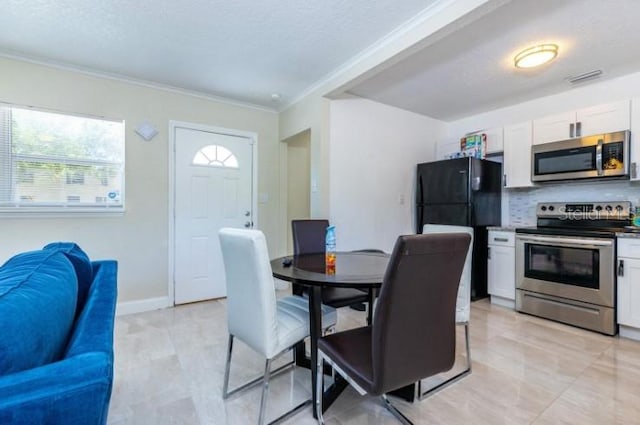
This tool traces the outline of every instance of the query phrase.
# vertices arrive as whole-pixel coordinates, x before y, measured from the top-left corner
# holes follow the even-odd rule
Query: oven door
[[[538,235],[516,234],[516,288],[608,307],[615,307],[614,239],[607,239]]]

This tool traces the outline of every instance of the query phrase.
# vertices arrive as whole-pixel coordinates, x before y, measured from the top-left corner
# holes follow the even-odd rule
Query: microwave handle
[[[598,139],[597,143],[596,152],[596,167],[598,176],[600,176],[603,174],[602,161],[602,155],[603,139]]]

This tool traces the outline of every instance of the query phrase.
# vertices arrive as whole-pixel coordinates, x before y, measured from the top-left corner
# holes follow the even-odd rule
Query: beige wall
[[[280,224],[284,212],[280,211],[278,117],[276,113],[218,102],[202,98],[20,61],[0,59],[0,101],[43,108],[126,120],[126,212],[121,216],[108,217],[20,218],[0,218],[0,262],[20,251],[40,248],[52,240],[74,240],[93,258],[116,258],[119,262],[119,302],[130,302],[152,298],[168,297],[168,229],[169,225],[168,136],[169,119],[254,132],[258,134],[258,192],[268,196],[267,202],[258,204],[258,225],[266,234],[270,250],[275,253],[285,250]],[[134,133],[134,126],[147,119],[159,129],[159,133],[151,142],[146,142]]]

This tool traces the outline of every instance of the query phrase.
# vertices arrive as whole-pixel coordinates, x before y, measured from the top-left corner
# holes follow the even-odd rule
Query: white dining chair
[[[299,296],[290,296],[278,299],[276,297],[268,251],[264,235],[260,230],[246,229],[222,228],[219,233],[226,276],[227,294],[227,316],[229,336],[223,388],[223,399],[262,382],[262,393],[258,421],[258,425],[264,425],[269,381],[270,377],[293,365],[291,362],[271,372],[271,364],[278,357],[309,336],[310,327],[309,322],[308,300]],[[264,375],[229,392],[229,378],[234,337],[239,339],[266,358]],[[336,309],[322,305],[322,329],[335,326],[337,319]],[[307,400],[281,416],[273,422],[278,422],[296,413],[312,402]]]
[[[451,225],[425,224],[423,227],[423,234],[444,233],[468,233],[471,237],[471,242],[468,249],[458,290],[456,306],[456,324],[464,326],[466,353],[466,367],[464,370],[435,386],[427,388],[423,388],[423,381],[418,382],[418,397],[421,400],[454,383],[471,373],[472,364],[471,360],[469,336],[470,305],[471,301],[471,281],[472,265],[473,243],[474,231],[472,227]]]

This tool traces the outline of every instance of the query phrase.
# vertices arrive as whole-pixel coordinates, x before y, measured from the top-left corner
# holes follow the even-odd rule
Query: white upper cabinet
[[[533,144],[539,144],[568,139],[572,137],[570,130],[575,124],[576,115],[574,111],[545,117],[533,121]]]
[[[631,180],[636,181],[640,180],[640,97],[632,99],[631,112],[631,123],[630,130],[631,128],[630,167],[630,172]]]
[[[576,113],[576,122],[580,127],[581,132],[576,136],[585,136],[626,130],[630,129],[630,103],[628,99],[623,101],[615,102],[596,106],[579,110]]]
[[[503,127],[498,127],[496,128],[491,128],[484,131],[481,133],[485,133],[487,137],[486,140],[487,145],[486,149],[486,153],[490,154],[503,152]]]
[[[532,134],[532,121],[521,123],[504,127],[504,151],[503,168],[505,173],[504,178],[504,184],[506,188],[526,187],[533,186],[531,179],[531,156]]]
[[[533,144],[540,144],[578,137],[630,129],[630,100],[621,101],[604,104],[542,118],[533,121]]]

